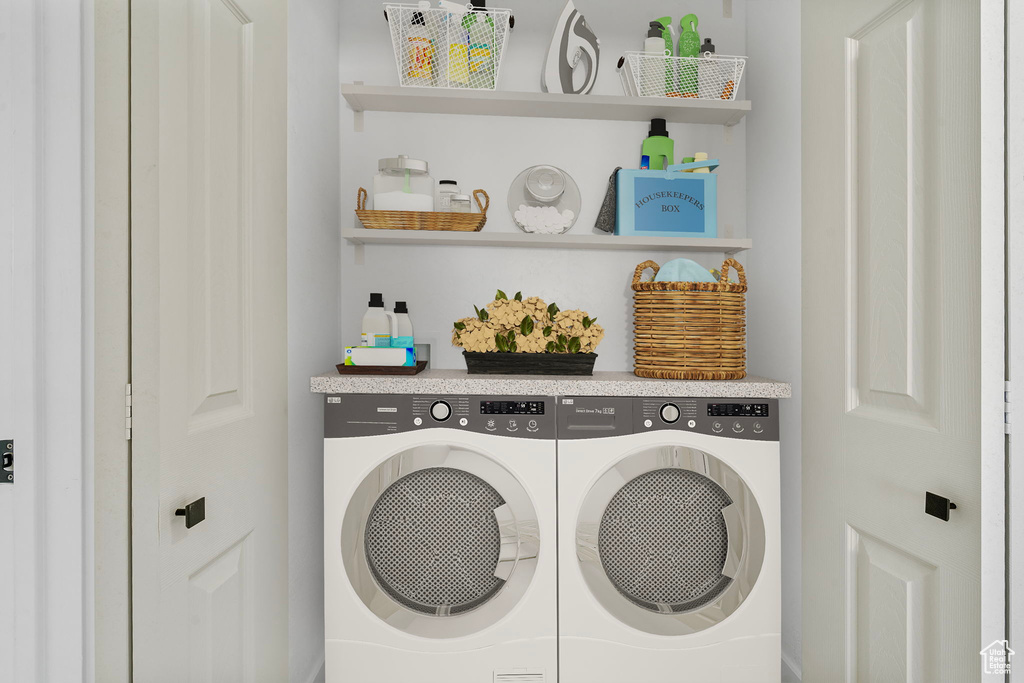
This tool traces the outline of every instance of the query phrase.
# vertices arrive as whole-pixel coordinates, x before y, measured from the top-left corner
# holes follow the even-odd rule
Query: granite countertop
[[[440,370],[427,370],[415,376],[343,376],[334,371],[311,378],[310,386],[313,393],[382,394],[424,394],[574,396],[636,396],[730,398],[770,398],[783,399],[791,397],[791,384],[757,376],[749,376],[741,380],[698,381],[694,380],[667,380],[640,378],[629,372],[596,372],[591,376],[470,375],[464,370]]]

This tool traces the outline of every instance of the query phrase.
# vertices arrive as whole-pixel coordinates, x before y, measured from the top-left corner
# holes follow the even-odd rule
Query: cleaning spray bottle
[[[665,85],[656,75],[654,67],[659,66],[662,57],[666,56],[666,47],[663,35],[664,27],[657,21],[651,21],[644,45],[644,53],[651,59],[644,59],[640,71],[640,79],[639,96],[664,96],[666,92]],[[664,68],[669,69],[670,65]]]
[[[671,17],[663,17],[656,20],[662,27],[662,34],[665,44],[665,54],[668,58],[676,56],[676,46],[677,42],[676,29]],[[666,71],[665,94],[668,96],[680,96],[678,92],[678,65],[675,59],[666,60]]]
[[[680,21],[680,33],[678,45],[678,56],[697,58],[700,54],[701,40],[697,31],[698,17],[694,14],[688,14]],[[679,90],[682,96],[688,98],[697,98],[699,94],[698,80],[698,61],[694,60],[686,60],[681,63],[679,78]]]
[[[651,125],[649,135],[642,144],[642,155],[649,157],[649,170],[665,170],[674,163],[674,141],[668,135],[665,119],[657,118],[651,120]]]

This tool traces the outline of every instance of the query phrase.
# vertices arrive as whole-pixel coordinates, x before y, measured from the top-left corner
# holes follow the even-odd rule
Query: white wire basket
[[[710,55],[699,57],[678,57],[655,55],[639,52],[627,52],[619,62],[619,73],[626,96],[689,98],[707,100],[735,100],[745,67],[746,57],[719,55]]]
[[[502,9],[470,10],[472,6],[447,3],[441,8],[430,8],[428,1],[417,4],[385,4],[385,13],[389,23],[400,84],[406,87],[449,88],[495,90],[512,19],[510,10]]]

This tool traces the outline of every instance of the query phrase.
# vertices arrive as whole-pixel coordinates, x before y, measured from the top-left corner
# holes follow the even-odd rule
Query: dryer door
[[[577,555],[585,582],[597,600],[619,620],[637,629],[659,635],[684,635],[704,630],[728,618],[747,598],[760,572],[765,553],[765,526],[759,506],[748,486],[732,468],[708,453],[685,447],[655,447],[628,456],[600,477],[583,501],[576,528]]]
[[[366,475],[348,504],[342,526],[341,549],[349,582],[367,608],[388,624],[410,634],[438,638],[459,637],[477,632],[506,616],[526,591],[534,574],[539,543],[537,514],[524,486],[507,470],[487,455],[450,445],[425,445],[399,452]]]

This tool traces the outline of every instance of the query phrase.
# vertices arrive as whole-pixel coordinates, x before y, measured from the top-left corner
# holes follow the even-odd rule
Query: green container
[[[700,54],[701,40],[697,30],[698,18],[695,14],[689,14],[681,19],[678,56],[697,58]],[[698,98],[698,65],[696,60],[685,60],[681,62],[679,77],[679,91],[683,97]]]

